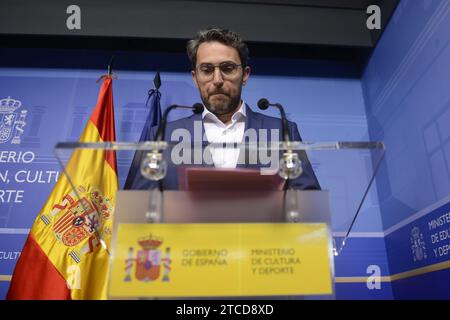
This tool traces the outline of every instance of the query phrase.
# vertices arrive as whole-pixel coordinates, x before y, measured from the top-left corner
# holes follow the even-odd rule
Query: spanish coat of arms
[[[163,259],[161,249],[159,248],[163,242],[163,240],[152,235],[137,240],[142,250],[138,250],[135,258],[133,254],[134,250],[133,246],[129,248],[128,259],[126,260],[125,275],[124,281],[128,282],[132,280],[132,268],[135,267],[134,275],[137,280],[147,282],[156,280],[160,277],[162,266],[163,268],[163,276],[161,281],[166,282],[170,281],[169,276],[171,259],[170,258],[170,247],[165,248],[164,257]]]
[[[65,195],[62,202],[53,206],[51,213],[47,215],[43,214],[40,218],[46,225],[51,225],[53,233],[57,240],[65,246],[74,248],[69,254],[75,262],[80,263],[81,259],[84,254],[93,252],[100,244],[103,237],[110,237],[112,233],[111,228],[105,225],[106,222],[111,221],[111,216],[113,208],[111,201],[98,190],[90,190],[83,186],[78,186],[77,190]],[[75,247],[81,243],[85,243],[77,251]]]
[[[21,140],[21,135],[23,134],[26,123],[25,121],[27,113],[27,110],[21,110],[19,114],[18,110],[22,105],[21,101],[13,99],[9,97],[0,100],[0,144],[8,141],[11,139],[11,144],[20,144]]]
[[[422,233],[418,227],[414,227],[411,231],[411,235],[410,239],[411,245],[411,249],[413,256],[413,261],[416,262],[416,261],[420,261],[427,258],[426,248],[424,238]]]

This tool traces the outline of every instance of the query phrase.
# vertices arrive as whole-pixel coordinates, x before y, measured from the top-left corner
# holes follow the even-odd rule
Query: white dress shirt
[[[242,101],[240,108],[233,114],[230,124],[226,125],[215,115],[205,108],[202,114],[203,121],[206,137],[209,143],[230,143],[231,145],[226,148],[211,148],[212,157],[215,167],[220,168],[236,168],[239,156],[240,149],[231,147],[233,143],[238,143],[242,142],[245,130],[246,108],[244,101]]]

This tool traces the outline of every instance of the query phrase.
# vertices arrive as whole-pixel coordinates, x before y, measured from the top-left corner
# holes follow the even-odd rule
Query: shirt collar
[[[239,108],[233,115],[231,119],[233,123],[239,120],[240,119],[245,119],[246,115],[246,105],[244,101],[242,100]],[[215,115],[205,107],[202,114],[202,119],[206,118],[214,122],[223,124],[221,120]]]

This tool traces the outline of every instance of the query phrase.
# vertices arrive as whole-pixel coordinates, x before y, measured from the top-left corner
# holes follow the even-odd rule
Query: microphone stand
[[[283,205],[282,210],[286,215],[286,219],[290,222],[299,222],[300,215],[297,209],[298,207],[296,193],[289,189],[289,181],[298,178],[303,172],[301,159],[300,161],[297,153],[293,152],[290,141],[288,123],[285,111],[283,107],[280,103],[270,103],[267,99],[263,98],[258,101],[258,107],[262,110],[264,110],[271,106],[275,107],[280,110],[283,142],[286,148],[280,161],[280,167],[278,172],[281,177],[286,180],[284,188],[283,199]]]
[[[164,158],[160,146],[162,141],[164,141],[167,119],[170,112],[175,109],[190,109],[194,111],[194,113],[201,113],[203,110],[203,104],[197,103],[190,107],[189,106],[173,105],[169,106],[165,111],[162,117],[161,122],[158,128],[156,136],[156,145],[151,152],[148,152],[145,156],[140,165],[141,174],[146,178],[158,182],[159,190],[153,188],[151,191],[148,210],[146,214],[146,219],[149,223],[160,222],[162,218],[160,212],[163,212],[163,203],[162,199],[163,185],[163,179],[165,178],[167,171],[167,163]]]

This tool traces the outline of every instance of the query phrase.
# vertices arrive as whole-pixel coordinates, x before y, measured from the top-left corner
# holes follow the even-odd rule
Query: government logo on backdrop
[[[413,262],[420,261],[427,258],[426,247],[423,234],[419,228],[417,227],[413,227],[411,231],[411,235],[410,239],[411,245],[411,249],[413,256]]]
[[[18,110],[22,105],[21,101],[13,99],[9,97],[0,100],[0,143],[5,143],[11,140],[11,144],[21,144],[21,135],[23,134],[26,123],[25,121],[27,113],[27,110]]]

